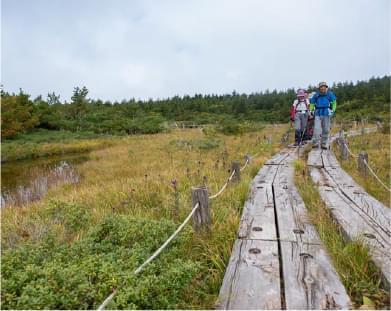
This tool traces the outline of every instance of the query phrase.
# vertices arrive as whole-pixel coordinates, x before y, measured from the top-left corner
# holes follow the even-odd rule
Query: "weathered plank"
[[[259,171],[253,180],[252,184],[272,183],[273,182],[278,169],[278,166],[274,165],[264,165]]]
[[[278,165],[288,156],[288,152],[285,150],[282,151],[275,155],[270,159],[265,162],[265,165]]]
[[[352,240],[357,239],[361,239],[369,248],[370,254],[373,261],[380,269],[386,282],[390,285],[391,273],[390,221],[389,210],[379,202],[369,195],[350,178],[342,169],[328,170],[324,169],[312,168],[310,172],[312,179],[317,184],[321,196],[334,217],[340,225],[344,232],[347,238]]]
[[[272,183],[278,170],[278,166],[270,165],[265,165],[260,170],[251,184],[251,186],[247,201],[245,203],[239,227],[238,234],[238,238],[258,239],[275,240],[277,235],[276,234],[275,224],[274,205],[272,187]]]
[[[323,167],[329,167],[333,169],[340,166],[339,163],[333,153],[329,150],[323,150],[321,154],[323,165]]]
[[[277,237],[275,225],[275,219],[272,186],[270,183],[262,183],[257,190],[253,198],[249,199],[245,204],[240,223],[238,234],[238,238],[255,239],[276,240]]]
[[[273,186],[280,244],[282,265],[285,293],[285,303],[287,309],[344,309],[349,308],[351,304],[350,299],[335,270],[325,250],[316,230],[309,220],[307,212],[303,201],[296,189],[294,182],[294,171],[291,161],[288,166],[284,165],[280,165]]]
[[[307,165],[310,166],[319,167],[323,167],[322,154],[322,150],[320,149],[313,149],[308,155]]]
[[[219,300],[217,304],[217,309],[281,309],[281,300],[278,249],[278,245],[276,241],[247,240],[236,240],[232,252],[231,256],[220,291]]]
[[[280,166],[273,185],[274,195],[278,224],[279,235],[281,240],[297,241],[309,243],[320,243],[320,240],[313,225],[311,224],[303,201],[298,193],[294,184],[293,178],[294,170],[291,164],[288,166]]]
[[[335,270],[332,265],[331,260],[321,245],[294,243],[281,241],[281,247],[285,293],[286,309],[305,309],[309,310],[320,309],[349,309],[351,305],[350,299]]]

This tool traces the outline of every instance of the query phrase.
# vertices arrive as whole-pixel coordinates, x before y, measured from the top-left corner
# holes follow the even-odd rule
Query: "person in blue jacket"
[[[335,94],[329,90],[326,82],[320,82],[318,86],[319,91],[314,94],[310,100],[310,112],[314,115],[315,119],[314,132],[312,143],[314,148],[318,148],[321,139],[321,149],[329,149],[329,137],[331,118],[334,113],[335,113],[337,104]]]

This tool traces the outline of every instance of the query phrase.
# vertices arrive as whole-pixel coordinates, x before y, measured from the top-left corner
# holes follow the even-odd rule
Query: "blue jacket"
[[[324,94],[322,94],[318,92],[310,99],[310,109],[311,111],[315,110],[315,116],[328,116],[335,112],[336,108],[336,97],[334,93],[330,91],[328,91]]]

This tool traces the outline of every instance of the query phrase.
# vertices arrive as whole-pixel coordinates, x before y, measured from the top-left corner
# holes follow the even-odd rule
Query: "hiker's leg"
[[[320,137],[322,130],[321,120],[319,116],[315,116],[314,127],[314,129],[312,143],[315,147],[316,146],[319,144]]]
[[[306,136],[307,123],[308,119],[308,114],[306,113],[302,115],[301,124],[301,132],[302,130],[301,135],[302,139],[301,139],[302,141],[306,140],[307,137]]]
[[[323,116],[322,129],[322,140],[321,145],[326,148],[329,148],[329,141],[330,123],[330,116]]]
[[[298,113],[296,113],[295,118],[294,124],[295,126],[295,142],[296,144],[299,143],[300,139],[300,133],[301,125],[300,114]]]

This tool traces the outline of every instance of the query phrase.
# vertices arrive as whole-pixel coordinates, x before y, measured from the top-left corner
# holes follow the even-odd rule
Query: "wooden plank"
[[[279,272],[278,245],[276,241],[246,240],[236,240],[233,248],[232,253],[223,281],[219,296],[219,300],[217,304],[217,309],[281,309],[280,277]]]
[[[284,242],[282,240],[281,245],[286,305],[286,309],[296,309],[300,310],[305,309],[309,310],[320,309],[350,309],[351,305],[351,301],[334,268],[329,257],[321,245],[308,244]]]
[[[297,190],[294,184],[294,169],[291,161],[288,166],[280,165],[273,185],[280,243],[282,267],[285,291],[286,309],[345,309],[349,308],[351,304],[350,299],[335,270],[327,254],[315,228],[310,221],[304,203]]]
[[[341,176],[334,179],[323,169],[312,168],[310,172],[312,179],[318,186],[319,192],[323,200],[331,211],[332,215],[340,225],[344,232],[346,237],[351,240],[360,239],[368,246],[371,257],[374,263],[378,266],[381,271],[385,281],[390,285],[391,277],[391,252],[389,232],[390,225],[387,215],[388,210],[376,213],[369,210],[377,208],[373,205],[371,209],[362,204],[358,203],[354,197],[349,194],[349,186],[354,187],[352,180],[343,180]],[[369,196],[362,195],[362,200],[375,200]],[[338,170],[331,170],[336,177]],[[367,205],[369,201],[362,201]]]
[[[285,150],[282,151],[274,156],[270,159],[265,162],[265,165],[278,165],[288,156],[288,152]]]
[[[331,150],[323,150],[322,154],[321,155],[322,157],[323,167],[329,167],[333,169],[340,166],[339,163]]]
[[[275,218],[273,198],[272,185],[269,183],[263,183],[259,186],[257,186],[255,194],[246,201],[240,223],[239,227],[238,238],[276,240],[277,236],[275,222]]]
[[[278,169],[278,166],[274,165],[264,165],[259,171],[253,180],[252,184],[272,183],[274,181],[275,175]]]
[[[319,167],[323,167],[322,154],[322,150],[320,149],[313,149],[308,155],[307,165],[310,166]]]
[[[287,166],[280,166],[273,185],[275,203],[278,222],[280,240],[299,241],[309,243],[321,243],[314,227],[309,220],[307,212],[305,208],[304,203],[296,189],[293,178],[294,172],[292,165]]]
[[[265,165],[260,170],[254,179],[253,179],[247,201],[245,202],[238,233],[238,238],[258,239],[275,240],[277,235],[276,234],[274,210],[274,205],[272,189],[272,183],[278,170],[278,166],[270,165]]]

